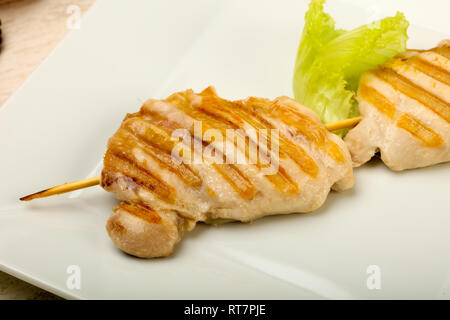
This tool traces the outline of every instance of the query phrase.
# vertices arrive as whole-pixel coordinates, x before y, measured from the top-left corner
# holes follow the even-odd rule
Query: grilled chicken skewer
[[[331,189],[344,190],[352,187],[354,182],[351,158],[344,142],[337,136],[327,131],[315,113],[286,96],[271,101],[267,99],[253,98],[233,102],[219,98],[213,88],[209,87],[199,94],[195,94],[192,90],[176,93],[164,100],[148,100],[138,113],[127,115],[119,129],[109,141],[101,177],[101,186],[107,191],[113,192],[122,203],[114,209],[115,213],[108,220],[106,228],[115,245],[127,253],[140,257],[156,257],[170,255],[185,232],[191,230],[197,222],[219,219],[228,219],[247,222],[269,215],[313,211],[322,205]],[[268,136],[271,129],[278,129],[278,142],[266,137],[270,144],[263,146],[261,135],[255,142],[254,137],[248,137],[249,144],[256,143],[259,150],[269,149],[269,159],[274,160],[272,150],[279,149],[275,161],[278,168],[268,174],[260,156],[254,164],[221,163],[207,161],[175,163],[173,153],[176,147],[171,137],[181,128],[186,138],[212,151],[218,158],[229,158],[228,150],[215,139],[206,138],[209,129],[216,130],[225,137],[228,130],[244,130],[251,129],[266,130]],[[247,147],[236,145],[233,138],[236,153],[247,156]],[[195,128],[195,121],[201,122],[202,126],[199,133]],[[194,149],[193,158],[198,151]]]
[[[20,198],[21,201],[30,201],[36,199],[48,197],[63,194],[90,187],[95,186],[100,184],[100,176],[99,176],[68,183],[67,183],[53,187],[31,194]],[[352,118],[333,123],[325,124],[325,128],[329,131],[335,131],[343,129],[350,128],[356,125],[361,121],[361,117]]]
[[[331,189],[344,190],[352,187],[354,182],[351,157],[343,141],[337,136],[329,132],[314,113],[288,97],[281,97],[274,100],[255,98],[237,101],[229,101],[219,98],[211,86],[197,95],[191,90],[174,94],[164,100],[148,100],[138,113],[127,115],[119,129],[109,141],[101,177],[101,185],[105,190],[113,192],[122,203],[114,209],[115,213],[108,219],[106,228],[115,245],[127,253],[140,257],[150,258],[170,255],[185,232],[191,230],[197,222],[205,222],[217,219],[228,219],[247,222],[269,215],[313,211],[322,205]],[[207,148],[220,158],[227,159],[229,150],[220,145],[218,140],[206,138],[208,129],[215,129],[225,137],[228,129],[235,129],[238,137],[244,131],[253,128],[267,133],[254,137],[246,136],[247,145],[254,144],[259,152],[266,151],[269,159],[276,164],[276,171],[266,173],[267,163],[263,163],[259,153],[255,163],[217,163],[209,161],[176,163],[172,153],[175,147],[172,137],[175,131],[183,129],[189,138]],[[248,149],[236,144],[232,139],[237,153],[243,155],[245,159],[249,158]],[[200,132],[195,131],[195,121],[203,123]],[[277,129],[277,140],[272,140],[272,129]],[[277,157],[273,157],[275,149],[279,151]]]
[[[355,166],[359,166],[370,160],[378,150],[381,154],[381,158],[388,167],[396,171],[428,166],[439,163],[450,161],[450,40],[445,40],[436,48],[426,51],[420,51],[410,50],[374,70],[366,72],[361,78],[357,97],[362,120],[358,125],[347,134],[345,141],[350,151]]]

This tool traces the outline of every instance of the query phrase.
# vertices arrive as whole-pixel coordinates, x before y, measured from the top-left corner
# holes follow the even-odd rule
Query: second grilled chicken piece
[[[370,160],[376,152],[380,152],[382,161],[390,168],[396,171],[428,166],[439,163],[450,161],[450,40],[445,40],[437,47],[428,51],[408,51],[375,70],[366,72],[361,78],[357,97],[362,117],[362,121],[346,135],[345,141],[349,148],[355,166],[359,166]]]
[[[115,193],[122,202],[107,222],[107,230],[114,243],[125,252],[140,257],[168,256],[184,233],[194,227],[196,222],[220,219],[229,219],[247,222],[269,215],[313,211],[323,204],[331,188],[342,190],[353,187],[353,175],[350,155],[343,141],[337,136],[328,132],[314,113],[288,97],[281,97],[274,100],[251,98],[233,102],[219,98],[212,86],[197,94],[190,90],[173,94],[165,100],[148,100],[138,113],[128,115],[117,132],[109,141],[101,181],[102,188]],[[267,130],[267,150],[279,149],[278,169],[267,174],[267,166],[260,161],[248,164],[207,162],[178,163],[172,154],[178,140],[172,138],[178,129],[184,129],[189,140],[215,152],[219,157],[225,157],[221,142],[207,137],[208,129],[215,129],[225,137],[228,129],[235,129],[237,137],[250,128]],[[255,143],[262,151],[263,131],[258,140],[248,136],[246,146]],[[270,129],[278,129],[278,142],[269,138]],[[248,157],[248,148],[238,148],[237,152]],[[202,129],[195,131],[194,120],[202,123]]]

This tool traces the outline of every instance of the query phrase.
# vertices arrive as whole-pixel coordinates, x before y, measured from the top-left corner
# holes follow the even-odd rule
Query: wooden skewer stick
[[[38,198],[42,198],[65,193],[71,192],[77,190],[94,186],[100,184],[100,177],[94,177],[69,183],[67,183],[28,195],[19,199],[22,201],[30,201]],[[330,131],[334,131],[346,128],[352,127],[359,123],[362,117],[357,117],[333,123],[327,124],[324,126]]]
[[[59,194],[61,194],[77,190],[94,186],[100,184],[100,177],[87,178],[89,179],[80,180],[75,182],[67,183],[47,189],[24,197],[20,198],[21,201],[30,201],[34,199],[47,197]]]
[[[354,117],[356,118],[352,118],[340,121],[333,123],[326,124],[325,127],[330,131],[334,131],[347,128],[350,128],[354,126],[360,122],[361,121],[361,117]]]

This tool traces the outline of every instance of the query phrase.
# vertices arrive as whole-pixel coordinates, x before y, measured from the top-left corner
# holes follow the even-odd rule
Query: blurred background
[[[91,6],[96,0],[0,0],[0,7],[1,33],[2,41],[0,49],[0,109],[5,102],[47,56],[70,30],[77,28],[77,21]],[[58,297],[4,273],[0,271],[0,300],[9,299],[59,299]]]

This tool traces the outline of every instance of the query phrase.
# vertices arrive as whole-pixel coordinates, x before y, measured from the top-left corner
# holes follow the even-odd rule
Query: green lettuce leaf
[[[305,19],[305,25],[299,47],[294,73],[293,87],[295,99],[316,112],[320,117],[323,123],[330,123],[350,118],[358,115],[358,106],[354,98],[360,77],[363,72],[384,63],[399,53],[406,50],[408,22],[402,13],[397,13],[395,17],[390,17],[360,27],[350,31],[336,29],[335,22],[332,17],[323,11],[324,0],[311,0]],[[345,130],[338,133],[343,135]]]

